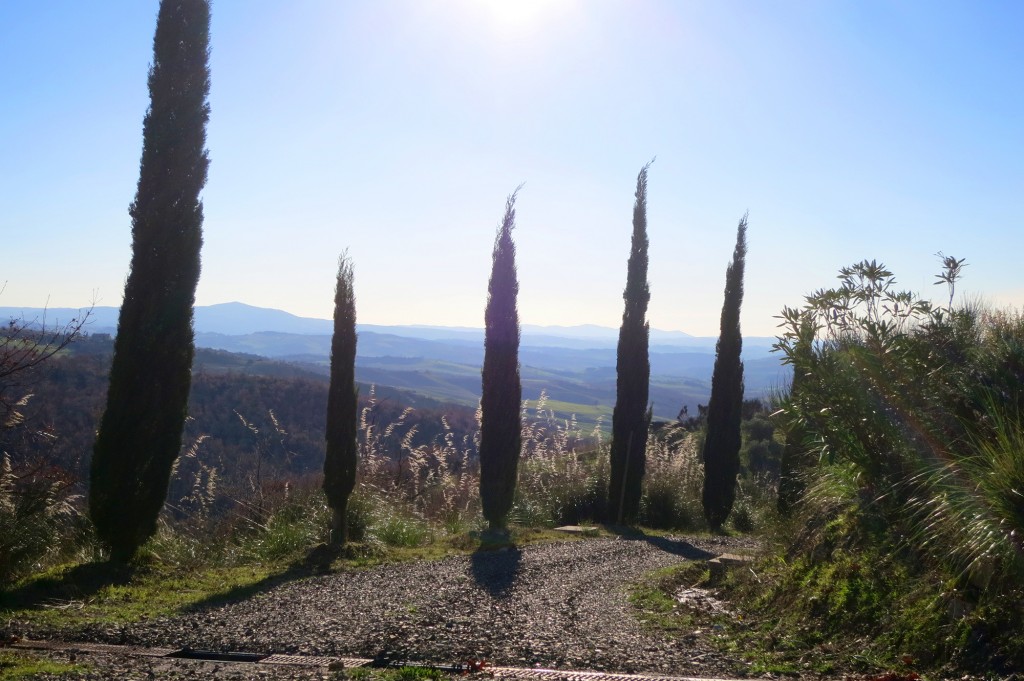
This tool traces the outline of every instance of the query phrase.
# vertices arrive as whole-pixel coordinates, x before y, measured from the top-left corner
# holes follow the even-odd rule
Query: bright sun
[[[559,14],[569,7],[573,0],[475,0],[475,4],[486,9],[496,29],[505,33],[522,33],[535,28],[551,19],[553,14]]]

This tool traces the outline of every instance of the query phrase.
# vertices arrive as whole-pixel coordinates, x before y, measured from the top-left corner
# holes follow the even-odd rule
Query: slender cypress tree
[[[647,278],[648,262],[648,242],[646,213],[649,162],[638,174],[633,213],[633,230],[626,285],[623,295],[625,303],[617,350],[617,384],[616,401],[613,412],[613,428],[610,455],[609,520],[616,523],[634,523],[639,513],[650,417],[648,406],[650,367],[649,354],[649,325],[646,316],[650,295]]]
[[[746,252],[747,215],[743,216],[738,226],[736,243],[732,261],[727,268],[724,301],[721,316],[721,329],[717,346],[710,399],[707,411],[707,429],[702,455],[704,466],[703,509],[706,521],[713,531],[719,531],[730,513],[735,499],[736,477],[739,471],[739,453],[741,445],[741,423],[743,396],[742,336],[740,329],[740,316],[743,294],[743,281]]]
[[[792,414],[789,421],[785,424],[785,444],[781,456],[777,506],[779,513],[784,516],[789,516],[805,494],[805,477],[813,459],[811,452],[806,443],[807,432],[799,416]],[[816,331],[810,316],[785,308],[783,315],[794,314],[788,318],[796,320],[797,337],[791,354],[787,358],[788,363],[792,366],[793,374],[787,407],[793,406],[800,400],[802,388],[809,372],[814,371],[814,361],[813,344]]]
[[[785,432],[786,440],[782,453],[780,464],[780,475],[777,500],[777,509],[782,516],[789,516],[803,497],[805,491],[804,476],[806,472],[807,447],[804,442],[806,431],[804,427],[797,422],[788,424]],[[791,387],[791,396],[799,389],[798,369],[795,369]]]
[[[505,214],[495,239],[485,318],[485,348],[482,376],[480,455],[480,493],[484,516],[488,521],[492,530],[505,531],[515,492],[521,443],[521,387],[518,357],[520,331],[517,304],[518,287],[512,231],[515,225],[515,202],[519,188],[507,198]]]
[[[126,561],[155,532],[157,516],[165,500],[172,466],[179,452],[188,399],[194,350],[192,322],[195,291],[200,272],[203,208],[199,195],[207,179],[206,123],[209,117],[209,0],[161,0],[154,41],[154,56],[148,79],[151,102],[143,122],[143,147],[137,193],[128,211],[132,219],[133,254],[120,313],[106,407],[95,444],[91,467],[89,510],[99,536],[115,560]]]
[[[331,544],[342,545],[347,541],[347,504],[355,485],[357,464],[357,426],[358,392],[355,382],[355,362],[357,341],[353,269],[351,261],[344,253],[339,260],[335,297],[334,324],[331,353],[331,368],[327,410],[326,435],[326,448],[323,485],[332,514]]]

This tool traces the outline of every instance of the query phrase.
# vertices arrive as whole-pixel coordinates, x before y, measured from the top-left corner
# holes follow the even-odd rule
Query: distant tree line
[[[258,365],[261,374],[251,375],[227,361],[239,356],[221,351],[198,348],[195,361],[207,366],[193,375],[189,397],[189,417],[184,424],[183,449],[204,435],[197,460],[216,468],[226,486],[242,484],[246,472],[255,468],[257,455],[262,455],[267,479],[315,475],[324,461],[328,382],[322,379],[273,374],[288,368],[285,364],[269,362]],[[18,452],[21,457],[65,469],[73,479],[88,480],[88,453],[94,440],[97,419],[105,404],[113,341],[86,336],[50,360],[29,387],[33,396],[20,407],[26,427],[0,428],[0,451]],[[397,456],[401,437],[414,428],[411,446],[427,445],[444,436],[443,418],[460,441],[475,432],[477,425],[473,408],[450,404],[437,408],[421,406],[404,415],[405,428],[380,444],[385,451]],[[363,386],[357,409],[373,424],[382,426],[397,422],[406,410],[404,394],[384,387]],[[256,453],[257,437],[242,424],[242,417],[264,434],[272,431],[271,411],[287,434],[284,445]],[[170,480],[169,501],[183,495],[188,462],[179,462],[179,474]]]

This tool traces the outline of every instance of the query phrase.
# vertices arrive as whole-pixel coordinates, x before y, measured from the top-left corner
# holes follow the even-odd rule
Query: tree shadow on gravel
[[[646,542],[664,552],[679,556],[688,560],[706,560],[716,557],[717,554],[699,548],[684,540],[668,538],[661,536],[645,534],[642,529],[619,526],[610,526],[603,528],[609,532],[618,535],[620,539]]]
[[[334,560],[351,552],[352,546],[340,547],[321,544],[311,548],[304,557],[293,562],[283,571],[273,573],[254,583],[236,586],[222,592],[214,594],[183,609],[184,612],[197,612],[233,603],[244,601],[289,582],[305,578],[329,573]]]
[[[471,557],[471,573],[477,585],[488,592],[493,598],[502,599],[507,597],[515,583],[519,573],[522,557],[522,551],[517,547],[513,545],[496,550],[481,548],[474,552]]]
[[[114,562],[97,562],[78,565],[55,576],[40,578],[14,589],[0,588],[0,610],[32,610],[67,607],[77,603],[87,601],[105,588],[112,586],[129,586],[139,578],[143,578],[152,567],[145,563],[128,565]],[[344,554],[344,550],[322,545],[313,548],[304,556],[286,567],[250,584],[236,586],[208,597],[182,608],[183,612],[193,612],[244,600],[288,582],[329,572],[332,561]]]
[[[15,589],[0,588],[0,609],[18,609],[33,610],[48,607],[59,607],[86,600],[106,587],[129,584],[136,569],[131,566],[114,562],[97,562],[81,564],[69,569],[58,575],[35,580]]]

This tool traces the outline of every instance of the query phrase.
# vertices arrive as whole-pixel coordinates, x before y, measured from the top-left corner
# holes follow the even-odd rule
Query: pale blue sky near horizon
[[[778,310],[833,282],[838,268],[866,258],[887,263],[901,285],[942,301],[946,291],[933,285],[938,250],[969,261],[960,290],[1000,306],[1024,304],[1024,232],[1018,225],[1024,201],[1024,2],[933,0],[631,0],[216,0],[212,7],[210,177],[204,192],[205,240],[197,304],[238,301],[312,317],[330,318],[338,254],[347,248],[354,263],[360,323],[482,326],[493,239],[507,196],[521,181],[516,229],[522,322],[541,325],[620,324],[636,173],[653,156],[649,188],[651,326],[706,336],[717,335],[724,281],[739,218],[749,209],[748,256],[742,326],[747,335],[774,335]],[[119,305],[130,259],[129,205],[135,193],[157,0],[0,0],[0,225],[4,246],[0,306]]]

